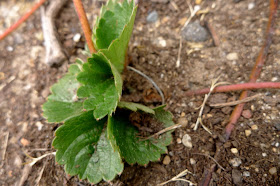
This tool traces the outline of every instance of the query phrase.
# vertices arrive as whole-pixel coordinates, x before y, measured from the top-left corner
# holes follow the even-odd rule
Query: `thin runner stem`
[[[30,11],[29,11],[22,16],[18,21],[8,28],[5,32],[0,35],[0,41],[2,40],[15,30],[24,22],[41,6],[46,0],[41,0],[33,6]]]
[[[96,51],[96,50],[93,43],[92,38],[92,32],[90,27],[89,24],[84,8],[81,0],[73,0],[77,14],[79,18],[80,22],[82,26],[83,31],[85,35],[86,41],[88,45],[89,49],[91,53],[95,53]]]
[[[223,92],[228,92],[244,90],[264,89],[280,89],[280,82],[261,82],[259,83],[248,83],[229,85],[219,86],[215,88],[212,92],[212,93]],[[210,88],[207,88],[198,90],[190,91],[189,91],[184,94],[187,96],[200,95],[209,93],[210,92]]]

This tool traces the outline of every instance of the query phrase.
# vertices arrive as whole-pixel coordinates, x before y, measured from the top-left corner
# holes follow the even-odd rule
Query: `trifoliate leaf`
[[[115,176],[123,171],[123,164],[119,152],[114,150],[108,138],[106,130],[102,132],[106,119],[96,121],[93,116],[92,111],[84,113],[81,115],[66,121],[65,124],[58,128],[56,132],[56,137],[53,142],[54,149],[57,149],[56,156],[56,161],[60,164],[65,165],[65,170],[68,174],[73,175],[78,175],[80,179],[88,179],[92,183],[98,183],[103,179],[106,181],[112,180]]]
[[[83,84],[78,90],[77,97],[84,98],[89,98],[84,101],[84,109],[89,110],[94,110],[94,117],[97,119],[101,119],[107,115],[111,115],[115,110],[118,102],[121,96],[122,88],[122,81],[121,76],[115,68],[102,53],[96,53],[98,54],[93,54],[92,58],[89,58],[87,63],[83,64],[83,71],[79,73],[77,78],[79,82]]]
[[[122,101],[118,103],[118,107],[121,108],[125,108],[131,110],[135,112],[138,110],[144,111],[144,112],[152,114],[155,114],[155,111],[152,109],[148,107],[141,104],[130,102],[126,102]]]
[[[49,96],[47,102],[43,104],[42,110],[43,108],[43,115],[48,121],[49,122],[61,122],[81,114],[83,109],[83,102],[77,99],[76,92],[80,84],[79,83],[76,79],[77,74],[81,71],[78,64],[74,64],[76,65],[71,65],[69,68],[69,72],[55,84],[51,87],[51,89],[52,95]]]
[[[138,137],[137,138],[138,129],[131,124],[129,120],[129,112],[118,112],[111,117],[109,117],[107,126],[108,128],[108,133],[113,136],[116,140],[116,144],[120,150],[121,156],[130,164],[137,163],[141,165],[145,165],[149,163],[149,161],[156,161],[160,159],[161,154],[168,152],[166,146],[170,144],[172,139],[170,131],[162,135],[157,139],[151,138],[153,139],[144,140]],[[165,116],[171,114],[163,110],[163,108],[157,108],[153,111],[155,111],[156,117],[160,116],[167,119],[168,117],[168,121],[162,120],[164,122],[164,126],[166,127],[170,126],[171,122],[169,116]]]

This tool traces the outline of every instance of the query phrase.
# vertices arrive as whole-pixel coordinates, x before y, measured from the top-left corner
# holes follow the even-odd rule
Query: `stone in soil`
[[[234,159],[230,159],[229,162],[233,167],[237,167],[241,165],[242,162],[240,158],[232,158]]]
[[[277,168],[275,167],[273,167],[269,169],[269,173],[272,175],[277,174]]]
[[[227,54],[226,58],[231,61],[238,60],[238,54],[236,53],[230,53],[228,54]]]
[[[170,164],[171,160],[169,156],[167,155],[166,155],[163,160],[163,164],[166,165]]]
[[[157,11],[153,10],[153,11],[149,13],[146,19],[147,22],[149,23],[153,23],[157,21],[158,19],[158,15]]]
[[[237,185],[240,185],[242,182],[242,174],[239,170],[235,169],[232,170],[232,175],[233,183]]]
[[[244,171],[243,174],[244,177],[249,177],[250,176],[250,172],[248,171]]]
[[[186,41],[195,42],[203,42],[209,39],[209,34],[206,28],[202,27],[199,22],[199,21],[189,23],[186,27],[184,27],[181,33],[181,35]]]
[[[258,130],[258,126],[257,125],[253,125],[251,126],[252,130]]]
[[[251,134],[251,130],[245,130],[245,133],[246,137],[250,136]]]
[[[242,112],[242,116],[247,119],[251,118],[252,116],[252,112],[249,110],[245,110]]]
[[[280,131],[280,121],[278,121],[274,123],[274,127],[279,131]]]
[[[183,137],[182,142],[184,145],[185,146],[188,148],[192,148],[192,146],[191,137],[187,134],[186,133]]]
[[[237,154],[238,153],[238,149],[236,148],[231,148],[231,152],[234,154]]]

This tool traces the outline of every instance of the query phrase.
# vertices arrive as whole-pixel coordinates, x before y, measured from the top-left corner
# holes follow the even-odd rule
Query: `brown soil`
[[[220,46],[214,46],[210,40],[199,47],[184,41],[182,45],[181,63],[179,68],[175,68],[179,49],[180,31],[190,14],[187,1],[183,0],[163,1],[156,1],[142,0],[140,2],[129,51],[131,58],[130,65],[145,73],[155,80],[166,96],[167,108],[173,113],[176,122],[183,118],[188,120],[188,126],[175,130],[172,143],[168,148],[168,156],[172,159],[168,165],[162,164],[163,154],[161,161],[152,163],[146,167],[126,165],[123,174],[111,182],[115,185],[156,185],[170,179],[186,169],[195,174],[184,177],[195,183],[199,183],[208,169],[216,163],[202,153],[213,157],[221,140],[224,128],[234,107],[214,108],[207,105],[204,112],[203,121],[213,134],[212,136],[201,127],[196,132],[192,128],[198,115],[197,107],[201,105],[203,96],[187,97],[183,94],[188,90],[209,87],[212,80],[220,76],[220,81],[239,83],[248,81],[250,71],[264,40],[263,36],[268,18],[269,1],[257,0],[246,0],[236,3],[232,0],[202,0],[201,9],[209,9],[209,13],[203,18],[210,23],[218,35],[220,42]],[[42,169],[43,173],[39,181],[40,185],[90,185],[85,181],[81,181],[76,177],[71,177],[65,174],[62,166],[56,164],[52,155],[35,164],[31,169],[22,164],[31,160],[24,153],[37,157],[53,151],[51,144],[55,129],[59,126],[47,124],[42,116],[41,106],[49,94],[49,87],[61,77],[67,70],[67,66],[75,61],[76,56],[80,57],[84,42],[75,43],[72,39],[75,34],[81,32],[73,5],[70,0],[68,5],[63,9],[56,22],[60,38],[70,60],[59,67],[51,68],[44,64],[44,49],[39,10],[15,32],[0,43],[0,146],[0,185],[17,185],[22,181],[26,185],[35,185]],[[221,153],[219,163],[225,170],[218,167],[213,174],[211,185],[258,185],[280,185],[280,117],[279,113],[280,105],[280,93],[276,90],[260,90],[249,93],[253,95],[259,93],[265,96],[246,104],[246,111],[240,119],[229,141],[220,147]],[[155,106],[160,104],[160,97],[149,82],[133,72],[127,71],[125,75],[125,82],[124,99],[145,104],[149,106]],[[278,17],[273,41],[267,61],[259,81],[280,81],[280,17]],[[28,10],[35,1],[25,0],[21,1],[0,1],[0,8],[1,32]],[[218,103],[238,99],[239,93],[232,92],[213,95],[208,103]],[[101,7],[102,1],[84,2],[92,23]],[[146,23],[146,16],[151,10],[157,10],[160,19],[155,23]],[[184,134],[190,134],[193,146],[190,150],[180,142]],[[234,158],[239,158],[242,162],[240,166],[234,167],[228,162]],[[238,59],[231,61],[226,56],[230,53],[237,53]],[[166,185],[189,185],[178,181]],[[269,171],[273,167],[277,168],[277,173],[272,175]],[[248,11],[248,4],[255,2],[255,7]],[[245,130],[251,130],[251,135],[245,136]],[[231,152],[232,147],[238,150],[237,155]],[[159,44],[162,40],[166,41],[166,47]],[[5,138],[8,134],[7,148],[5,148]],[[189,163],[191,158],[195,160],[194,164]],[[98,185],[110,185],[103,182]],[[1,159],[4,151],[5,157]]]

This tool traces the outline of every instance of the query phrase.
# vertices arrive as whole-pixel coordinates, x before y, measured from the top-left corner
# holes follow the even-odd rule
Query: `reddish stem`
[[[268,54],[269,49],[272,42],[272,38],[274,31],[273,27],[275,22],[275,19],[277,14],[278,0],[270,0],[270,7],[269,20],[267,24],[265,42],[259,54],[250,76],[250,81],[248,82],[252,83],[256,82],[256,81],[260,75],[262,67],[263,67]],[[241,115],[245,102],[241,104],[237,105],[231,115],[230,120],[225,129],[225,133],[226,139],[230,139],[229,138],[234,127],[238,120]],[[247,97],[248,93],[248,91],[247,90],[242,92],[240,97],[239,100],[241,100]]]
[[[87,17],[82,3],[81,0],[73,0],[75,7],[77,13],[81,24],[82,26],[83,31],[85,35],[85,36],[89,49],[91,53],[95,53],[96,52],[95,48],[93,44],[92,37],[91,39],[92,34]]]
[[[229,85],[216,87],[212,92],[214,93],[221,92],[227,92],[245,90],[262,89],[268,89],[266,88],[275,89],[280,89],[280,82],[262,82],[260,83],[248,83]],[[206,89],[202,89],[193,91],[189,91],[184,95],[189,96],[205,94],[209,93],[210,89],[211,88],[204,88]]]
[[[14,24],[10,27],[3,33],[0,36],[0,42],[3,39],[16,29],[25,21],[42,5],[46,0],[41,0],[33,6],[30,11],[29,11],[25,14]]]

